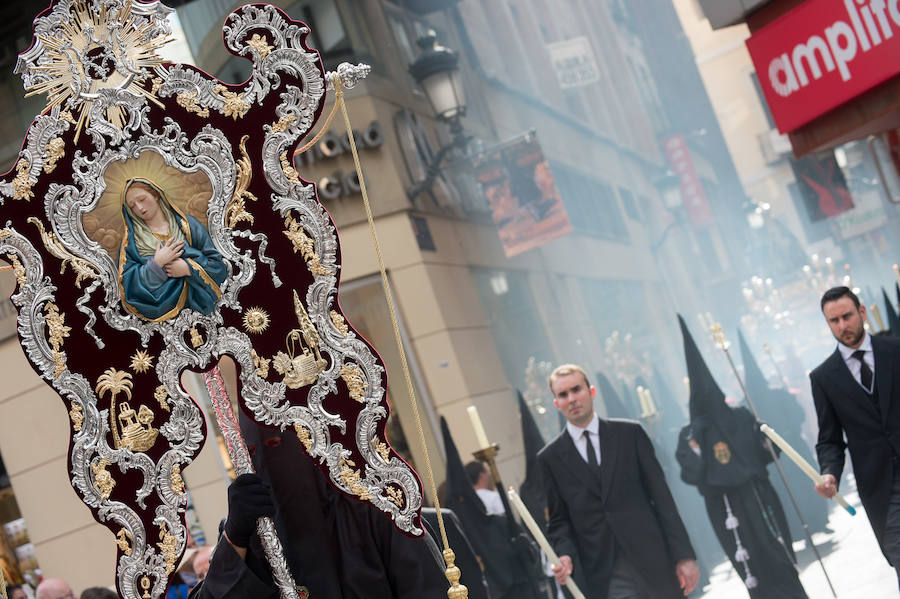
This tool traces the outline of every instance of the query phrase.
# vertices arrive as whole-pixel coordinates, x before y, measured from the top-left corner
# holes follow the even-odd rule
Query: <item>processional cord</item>
[[[317,142],[328,128],[328,127],[340,106],[347,131],[348,140],[360,186],[361,193],[377,259],[383,288],[390,315],[403,373],[415,420],[420,443],[443,546],[443,555],[447,566],[445,574],[451,584],[448,594],[448,599],[466,599],[468,595],[467,588],[459,582],[461,574],[459,568],[454,565],[455,555],[449,544],[443,519],[419,410],[417,397],[413,385],[405,350],[402,342],[397,315],[371,208],[350,120],[344,99],[340,78],[337,74],[331,74],[336,96],[335,104],[320,131],[311,141],[295,152],[294,156],[307,150]]]

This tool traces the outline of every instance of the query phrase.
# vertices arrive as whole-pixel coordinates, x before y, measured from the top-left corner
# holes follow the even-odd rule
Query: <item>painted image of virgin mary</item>
[[[227,270],[220,253],[215,249],[207,229],[194,217],[183,213],[171,203],[162,189],[148,178],[132,178],[127,180],[122,193],[122,213],[126,226],[119,253],[118,265],[123,302],[128,309],[151,321],[163,321],[174,317],[186,307],[208,315],[212,312],[221,293],[219,286],[225,281]]]

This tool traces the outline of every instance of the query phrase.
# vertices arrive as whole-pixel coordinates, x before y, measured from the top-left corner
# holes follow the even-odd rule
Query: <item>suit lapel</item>
[[[839,350],[836,349],[826,362],[832,381],[839,390],[843,396],[850,398],[879,419],[882,417],[877,412],[870,397],[853,377]]]
[[[599,496],[601,496],[600,479],[590,466],[585,461],[580,454],[567,430],[565,428],[559,438],[559,455],[560,461],[564,467],[570,471],[586,488],[590,489]],[[605,461],[603,454],[601,448],[601,460]]]
[[[883,344],[881,339],[873,337],[872,340],[873,354],[875,358],[875,383],[879,398],[879,406],[882,418],[882,422],[887,422],[893,383],[893,363],[895,358],[889,344]]]
[[[601,461],[600,467],[601,497],[603,502],[605,502],[612,486],[612,481],[618,456],[619,436],[617,428],[607,421],[599,418],[599,430]]]

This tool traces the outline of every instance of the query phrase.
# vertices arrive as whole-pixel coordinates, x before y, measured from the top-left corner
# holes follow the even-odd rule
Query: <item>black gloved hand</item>
[[[250,537],[256,529],[258,519],[265,516],[272,517],[275,512],[275,505],[270,493],[269,487],[256,473],[249,473],[238,476],[231,484],[228,489],[228,516],[224,527],[224,531],[229,541],[237,547],[245,548],[249,546]]]

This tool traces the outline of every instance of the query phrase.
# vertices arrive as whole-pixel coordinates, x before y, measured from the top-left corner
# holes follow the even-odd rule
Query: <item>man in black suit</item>
[[[571,574],[589,599],[673,599],[690,593],[698,581],[699,573],[693,549],[647,434],[637,422],[626,420],[604,420],[597,417],[591,402],[597,390],[590,385],[584,369],[568,363],[555,369],[548,380],[556,405],[567,421],[566,429],[540,452],[538,457],[546,490],[549,515],[548,533],[562,565],[554,571],[561,584]]]
[[[900,576],[900,454],[900,382],[893,379],[900,370],[900,339],[870,336],[864,329],[866,310],[854,293],[847,287],[836,287],[826,291],[821,300],[821,309],[838,344],[835,352],[810,374],[813,396],[818,416],[819,432],[816,448],[824,482],[815,488],[823,497],[830,498],[836,493],[845,460],[844,451],[849,448],[860,497],[883,553]]]

